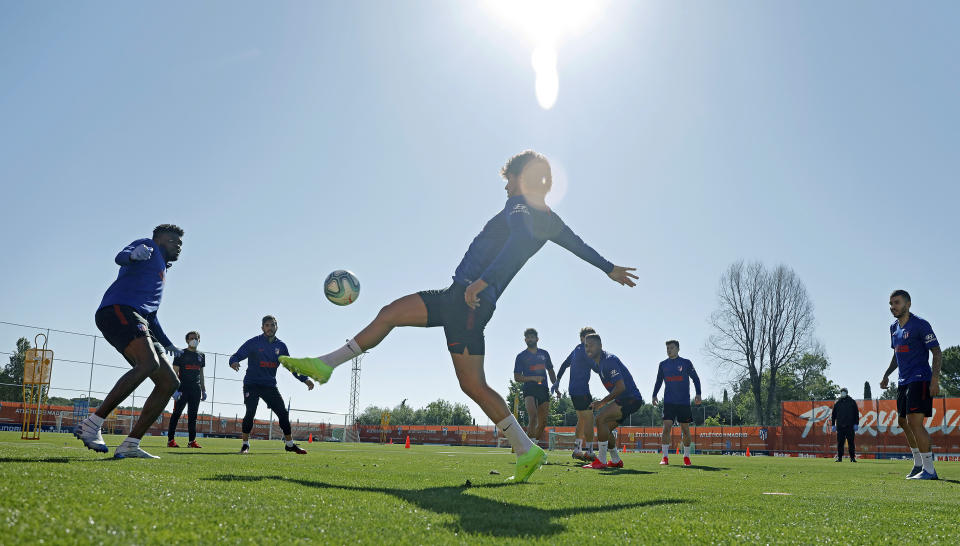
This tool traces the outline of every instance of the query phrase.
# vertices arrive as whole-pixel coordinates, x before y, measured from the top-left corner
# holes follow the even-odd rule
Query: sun
[[[604,6],[604,0],[589,1],[561,0],[487,0],[488,7],[499,17],[520,30],[532,43],[531,63],[535,76],[535,94],[539,105],[545,110],[554,107],[559,94],[559,75],[557,65],[557,48],[561,39],[567,36],[579,34],[600,16]]]

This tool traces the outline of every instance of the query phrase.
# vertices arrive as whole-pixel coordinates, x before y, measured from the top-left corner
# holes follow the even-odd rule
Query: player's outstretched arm
[[[614,266],[613,270],[608,273],[608,276],[614,281],[620,284],[630,287],[636,286],[635,280],[639,278],[637,275],[632,273],[632,271],[636,271],[637,268],[620,266]]]
[[[889,377],[892,372],[897,369],[896,353],[895,352],[888,367],[881,380],[879,385],[881,389],[887,389],[889,381]]]

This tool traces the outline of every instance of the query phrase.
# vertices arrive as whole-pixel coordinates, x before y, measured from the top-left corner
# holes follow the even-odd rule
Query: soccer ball
[[[357,299],[360,289],[360,284],[358,279],[352,272],[345,270],[336,270],[328,275],[324,283],[324,293],[328,300],[337,305],[343,306],[351,304]]]

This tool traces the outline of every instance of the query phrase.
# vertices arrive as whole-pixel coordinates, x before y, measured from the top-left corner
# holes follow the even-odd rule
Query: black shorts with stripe
[[[524,382],[521,387],[522,393],[524,397],[533,397],[535,400],[538,406],[544,403],[548,403],[550,399],[549,391],[544,383]]]
[[[930,394],[930,385],[929,381],[917,381],[904,385],[898,386],[897,410],[899,417],[904,418],[911,413],[921,413],[926,417],[933,417],[932,398]]]
[[[484,328],[491,318],[495,309],[495,305],[486,301],[481,301],[480,306],[475,310],[467,306],[464,297],[466,286],[454,282],[450,287],[439,290],[430,290],[418,292],[426,307],[428,316],[426,327],[443,326],[449,352],[462,355],[466,350],[471,355],[485,355]]]
[[[146,337],[153,342],[158,355],[163,359],[164,349],[154,337],[149,328],[149,321],[134,308],[127,306],[114,304],[105,306],[97,311],[95,315],[96,324],[105,339],[122,355],[129,344],[137,338]]]

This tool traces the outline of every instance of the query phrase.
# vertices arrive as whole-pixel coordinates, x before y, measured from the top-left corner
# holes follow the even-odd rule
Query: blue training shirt
[[[244,359],[248,360],[246,372],[244,378],[244,384],[249,384],[267,386],[276,386],[276,376],[279,363],[279,356],[289,356],[289,352],[284,342],[275,337],[271,343],[265,335],[261,334],[246,341],[230,359],[229,363],[238,363]],[[302,382],[306,382],[307,376],[294,373],[293,375]]]
[[[571,396],[590,396],[589,382],[591,376],[591,372],[599,373],[599,367],[594,361],[587,357],[582,342],[575,347],[561,365],[557,377],[558,384],[567,368],[570,368],[569,386],[568,391]]]
[[[161,300],[167,267],[167,257],[162,248],[149,238],[134,240],[115,256],[115,263],[121,267],[117,279],[110,285],[104,294],[98,310],[111,305],[121,305],[128,306],[136,310],[148,320],[151,333],[164,347],[172,345],[159,324],[157,314]],[[146,245],[154,249],[150,259],[142,261],[134,261],[130,259],[131,252],[142,244]]]
[[[653,393],[653,398],[657,397],[661,384],[664,384],[664,404],[690,405],[690,398],[689,385],[692,378],[697,396],[701,396],[701,386],[699,378],[691,361],[681,357],[673,359],[667,359],[661,362],[658,367],[658,372]]]
[[[604,351],[599,364],[600,376],[604,386],[608,392],[612,392],[617,382],[623,379],[625,390],[615,398],[616,403],[623,404],[637,400],[643,400],[640,392],[636,385],[632,376],[620,359],[611,353]]]
[[[891,342],[891,348],[894,349],[898,368],[898,385],[905,385],[920,381],[930,381],[932,377],[932,370],[929,363],[929,349],[940,346],[929,322],[911,313],[906,324],[901,327],[898,320],[890,326]]]
[[[518,354],[515,360],[514,372],[524,376],[534,376],[542,378],[538,383],[542,384],[546,384],[547,374],[546,369],[554,370],[549,353],[545,350],[538,348],[533,354],[529,350],[525,350]]]
[[[453,279],[457,284],[468,285],[481,278],[489,285],[478,296],[494,305],[509,283],[527,261],[548,241],[552,241],[608,274],[613,270],[614,265],[585,243],[550,209],[542,210],[529,205],[525,197],[521,195],[508,198],[503,209],[488,222],[473,241],[456,269]]]

